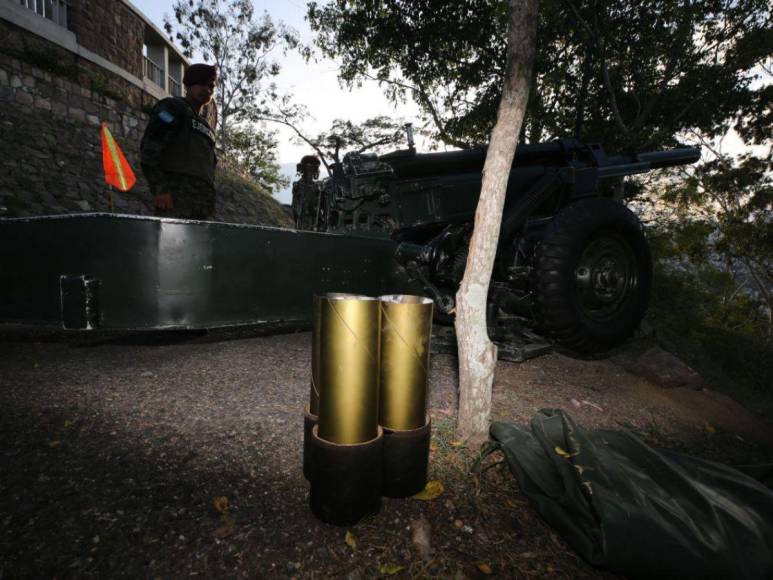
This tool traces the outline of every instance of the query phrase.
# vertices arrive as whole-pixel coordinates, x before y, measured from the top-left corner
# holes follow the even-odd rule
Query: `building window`
[[[169,87],[169,92],[174,96],[182,96],[182,92],[180,83],[171,76],[168,77]]]
[[[65,0],[19,0],[19,4],[31,10],[42,17],[46,18],[67,29],[67,12],[68,2]]]
[[[164,72],[162,68],[147,56],[143,57],[144,68],[143,72],[145,77],[146,77],[161,88],[165,88],[164,81]]]

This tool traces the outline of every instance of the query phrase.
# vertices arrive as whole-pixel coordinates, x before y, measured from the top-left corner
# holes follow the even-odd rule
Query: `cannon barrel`
[[[397,151],[380,156],[380,160],[391,165],[396,175],[402,179],[433,175],[437,175],[461,173],[480,173],[483,168],[488,147],[481,146],[469,149],[436,153],[417,153],[411,150]],[[556,142],[518,145],[513,165],[518,166],[536,164],[556,164],[567,158],[567,149],[566,142]]]
[[[602,166],[613,166],[630,164],[635,163],[647,163],[650,169],[656,169],[694,163],[700,159],[701,152],[699,148],[691,147],[684,147],[663,151],[647,152],[634,155],[619,155],[608,157]]]
[[[681,148],[664,151],[651,152],[640,154],[636,157],[641,161],[650,162],[652,169],[661,168],[694,163],[700,159],[701,153],[700,148],[690,147],[685,148]]]
[[[523,144],[517,147],[513,163],[514,168],[533,165],[558,166],[565,166],[572,161],[598,166],[608,170],[602,172],[602,176],[614,176],[645,172],[654,169],[693,163],[700,159],[700,149],[690,147],[628,155],[618,155],[606,157],[599,146],[590,147],[574,139],[547,143]],[[397,151],[381,156],[380,160],[389,164],[399,179],[419,178],[418,177],[464,173],[478,173],[482,171],[487,151],[485,146],[470,149],[435,153],[417,153],[412,150]],[[591,155],[591,148],[595,154]]]

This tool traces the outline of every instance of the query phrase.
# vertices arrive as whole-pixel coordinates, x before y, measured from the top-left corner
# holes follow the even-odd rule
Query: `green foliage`
[[[123,96],[112,88],[110,82],[105,75],[97,72],[90,72],[88,75],[88,80],[91,90],[110,98],[119,101],[123,101]]]
[[[406,141],[405,124],[403,120],[384,116],[376,116],[358,124],[348,120],[337,119],[332,122],[330,129],[312,137],[299,137],[295,140],[300,144],[308,144],[316,151],[325,167],[330,171],[330,163],[341,163],[340,152],[355,152],[359,153],[370,152],[379,153],[389,149],[393,149]]]
[[[277,148],[276,132],[259,131],[249,127],[240,126],[231,129],[228,133],[224,147],[231,159],[235,161],[259,184],[268,191],[276,192],[289,185],[289,180],[281,174],[276,152]]]
[[[524,130],[528,141],[577,136],[602,142],[610,148],[655,148],[673,143],[678,133],[689,128],[713,135],[724,133],[730,119],[740,111],[765,105],[746,72],[771,53],[770,4],[765,0],[709,0],[687,3],[676,0],[649,0],[641,3],[622,0],[549,0],[541,4],[534,79]],[[325,3],[309,3],[308,17],[322,53],[341,60],[341,80],[356,84],[373,77],[380,82],[392,100],[412,98],[422,107],[425,122],[434,128],[434,137],[448,144],[464,145],[488,140],[499,101],[505,63],[507,3],[497,0],[473,0],[469,2],[444,2],[440,0],[407,0],[359,1],[335,0]]]
[[[773,286],[773,223],[771,216],[771,177],[764,161],[753,157],[743,156],[737,165],[724,158],[700,165],[660,195],[677,213],[669,219],[660,219],[651,232],[651,238],[659,258],[651,316],[656,323],[659,334],[673,350],[685,356],[693,366],[716,383],[737,383],[740,389],[769,391],[773,398],[773,335],[771,290]]]
[[[659,208],[652,238],[660,259],[650,316],[655,323],[659,339],[701,373],[713,387],[728,390],[757,407],[761,404],[767,408],[765,412],[773,416],[773,300],[770,295],[773,290],[773,186],[770,157],[756,157],[747,153],[735,157],[723,154],[710,143],[705,142],[713,159],[698,166],[680,171],[680,177],[677,181],[666,180],[653,198]],[[683,269],[672,268],[678,263]]]
[[[670,244],[668,250],[674,257],[687,259],[696,265],[706,261],[712,256],[730,272],[743,272],[749,279],[749,289],[759,294],[769,310],[773,311],[773,195],[773,167],[770,152],[765,159],[748,154],[732,157],[712,148],[714,159],[696,167],[682,170],[681,179],[662,188],[658,199],[674,210],[675,214],[667,219],[660,218],[661,237],[667,234]]]
[[[773,409],[773,336],[763,304],[738,289],[738,282],[728,273],[705,263],[700,267],[681,270],[660,264],[656,272],[653,297],[648,316],[657,328],[657,338],[694,368],[715,388],[758,397],[761,393],[770,400]]]
[[[502,83],[501,74],[505,64],[507,7],[505,3],[478,0],[471,2],[444,2],[437,0],[369,2],[348,2],[342,0],[321,5],[313,2],[308,5],[308,18],[313,30],[318,33],[317,43],[324,54],[341,60],[340,78],[351,85],[372,78],[382,82],[388,97],[394,101],[415,98],[429,119],[438,116],[435,128],[437,138],[447,143],[461,145],[468,141],[486,139],[493,123]]]
[[[298,44],[297,33],[280,22],[276,24],[266,12],[258,18],[252,0],[177,0],[173,5],[175,24],[166,18],[165,27],[167,33],[179,42],[186,56],[200,55],[204,60],[217,66],[218,72],[216,102],[218,117],[218,130],[224,143],[231,123],[256,120],[265,110],[268,103],[276,98],[275,88],[271,81],[281,70],[279,63],[270,57],[276,49],[295,48]]]

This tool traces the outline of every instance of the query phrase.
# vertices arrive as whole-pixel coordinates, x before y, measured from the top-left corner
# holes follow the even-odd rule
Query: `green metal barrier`
[[[417,291],[394,258],[398,244],[392,240],[221,223],[109,214],[77,214],[0,220],[0,321],[61,326],[66,328],[139,329],[202,328],[268,323],[311,323],[312,295],[330,292],[347,292],[376,296],[387,293]]]

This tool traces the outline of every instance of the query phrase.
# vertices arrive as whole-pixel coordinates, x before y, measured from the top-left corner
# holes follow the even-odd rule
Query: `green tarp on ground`
[[[773,579],[773,492],[758,481],[730,467],[678,453],[652,448],[630,433],[603,430],[588,432],[578,427],[567,414],[559,410],[541,410],[526,429],[502,422],[491,425],[491,435],[499,443],[522,490],[545,520],[562,534],[568,543],[589,563],[635,578],[714,578]]]

